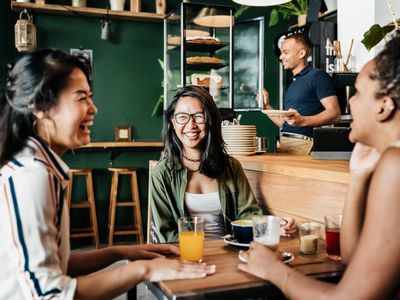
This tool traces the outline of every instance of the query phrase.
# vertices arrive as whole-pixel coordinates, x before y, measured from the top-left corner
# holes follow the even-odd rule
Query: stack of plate
[[[222,127],[222,135],[225,142],[227,146],[227,150],[228,154],[233,155],[252,155],[256,153],[255,137],[256,137],[256,125],[226,125]]]

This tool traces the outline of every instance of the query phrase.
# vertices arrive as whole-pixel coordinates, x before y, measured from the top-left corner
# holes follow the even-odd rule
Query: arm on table
[[[183,279],[202,278],[215,272],[215,265],[207,266],[204,264],[183,264],[176,260],[171,260],[164,258],[159,258],[146,261],[141,260],[135,261],[109,271],[95,273],[89,276],[78,277],[78,282],[74,297],[76,299],[111,299],[127,291],[140,282],[144,280],[157,281],[166,280]]]
[[[173,254],[178,255],[179,253],[178,249],[173,245],[161,244],[156,245],[148,244],[144,245],[133,245],[108,247],[102,249],[71,254],[68,267],[68,274],[71,276],[76,276],[89,274],[95,272],[104,268],[119,260],[153,259],[153,258],[164,257],[164,254]]]

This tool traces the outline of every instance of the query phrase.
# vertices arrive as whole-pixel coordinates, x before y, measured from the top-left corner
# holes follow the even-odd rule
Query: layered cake
[[[219,59],[214,57],[200,56],[196,56],[192,57],[188,57],[186,60],[188,64],[201,63],[222,64],[221,63],[223,62]]]
[[[193,85],[207,87],[211,86],[214,87],[221,88],[223,84],[223,79],[220,75],[216,74],[215,75],[201,74],[195,73],[191,75],[191,82]]]
[[[219,39],[218,38],[209,36],[207,32],[205,32],[206,35],[201,34],[201,30],[200,32],[195,32],[199,34],[194,36],[189,34],[192,32],[188,32],[186,38],[187,43],[195,44],[199,44],[216,45],[221,43]],[[180,36],[168,36],[168,37],[167,41],[169,45],[180,45]]]
[[[186,40],[188,43],[197,44],[203,44],[212,45],[216,45],[221,43],[219,39],[215,37],[207,36],[195,36],[191,37],[187,37]]]

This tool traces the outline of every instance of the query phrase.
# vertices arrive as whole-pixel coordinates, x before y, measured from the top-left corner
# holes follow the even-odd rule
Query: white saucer
[[[293,253],[289,252],[283,252],[282,255],[282,262],[284,263],[288,263],[294,260],[294,256]],[[238,256],[239,260],[244,263],[247,263],[246,259],[242,256],[241,256],[239,252]]]
[[[227,244],[235,246],[248,248],[250,244],[242,243],[237,242],[237,241],[233,236],[229,235],[228,235],[224,237],[224,242]]]
[[[294,113],[293,111],[279,110],[262,110],[262,113],[266,114],[270,116],[281,116],[285,117],[289,116],[294,115]]]

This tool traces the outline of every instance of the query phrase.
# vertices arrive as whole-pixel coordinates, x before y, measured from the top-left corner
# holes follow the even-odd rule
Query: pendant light
[[[292,1],[290,0],[233,0],[233,2],[243,5],[250,6],[272,6],[281,4],[286,3]]]
[[[35,50],[37,45],[36,38],[36,28],[33,22],[32,17],[25,8],[20,14],[18,19],[15,25],[15,46],[19,52],[29,52]]]

